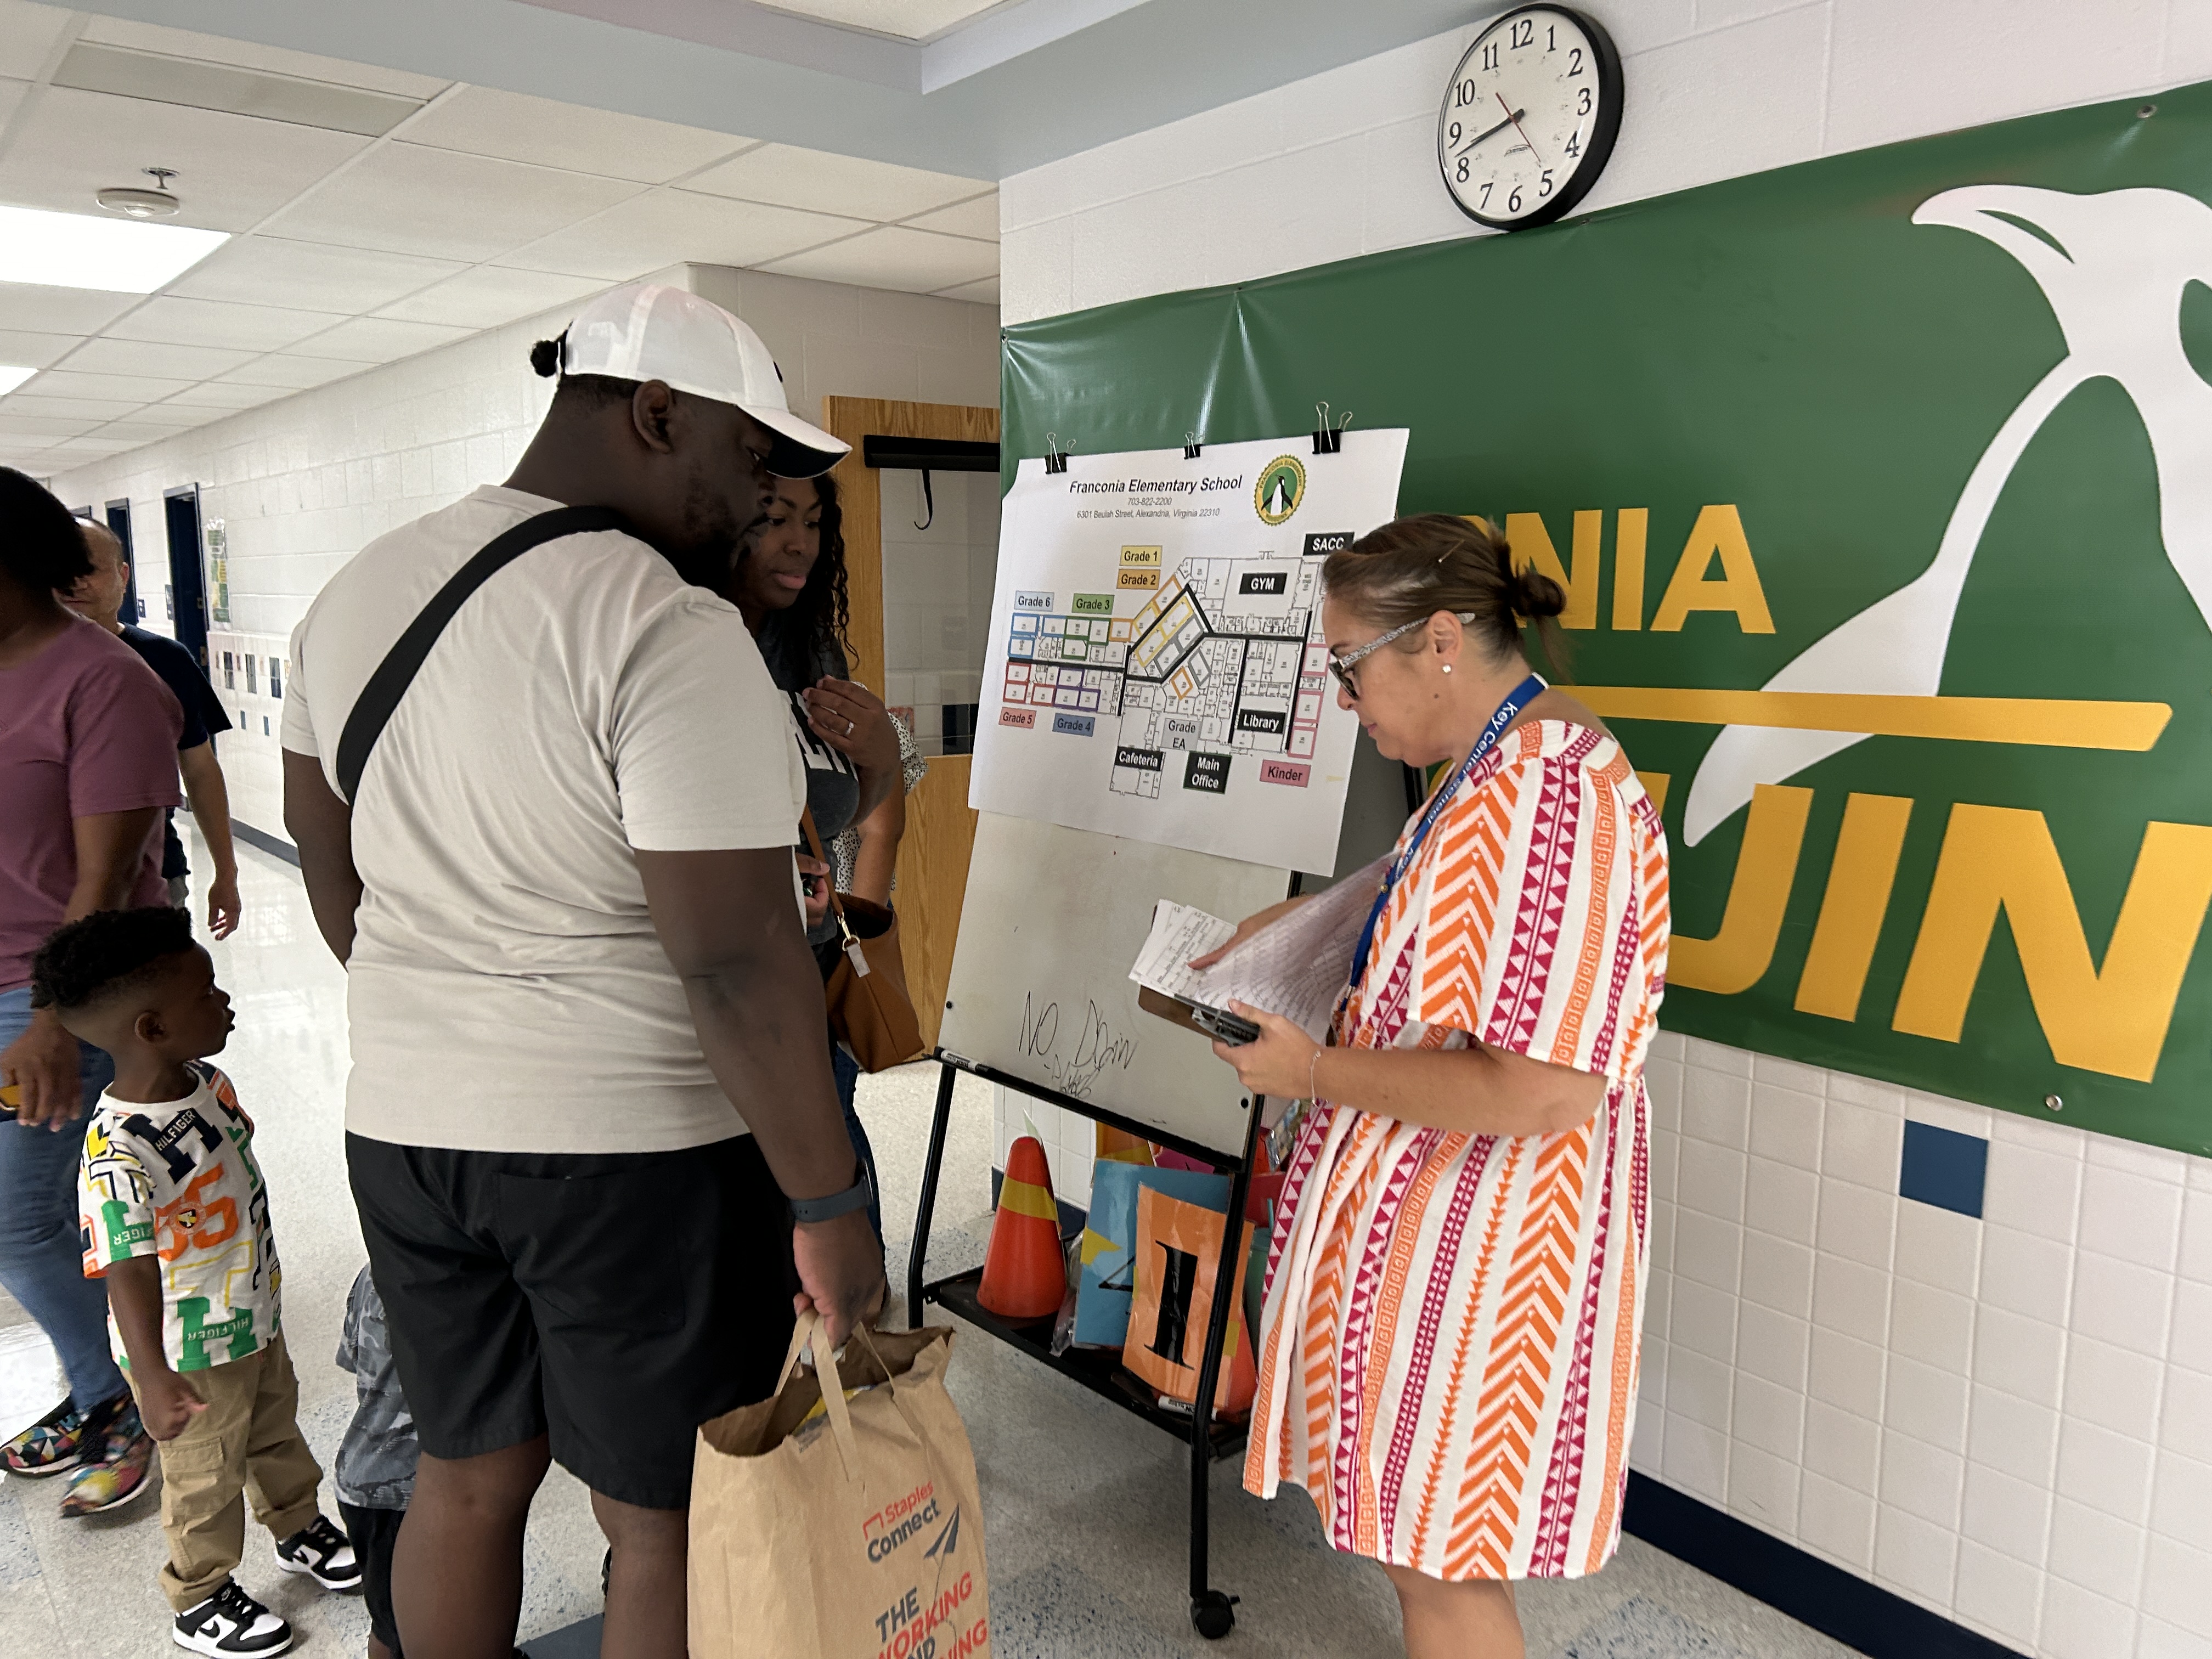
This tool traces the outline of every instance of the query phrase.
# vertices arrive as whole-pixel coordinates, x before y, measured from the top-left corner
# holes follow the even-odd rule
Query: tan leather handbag
[[[884,905],[835,890],[832,865],[830,908],[842,935],[842,957],[824,985],[830,1022],[863,1070],[873,1074],[916,1057],[925,1048],[915,1011],[906,984],[896,915]],[[804,832],[814,858],[830,865],[809,811],[801,817]]]

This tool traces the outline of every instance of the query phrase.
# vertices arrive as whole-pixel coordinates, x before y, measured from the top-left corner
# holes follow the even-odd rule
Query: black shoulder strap
[[[337,768],[340,793],[349,804],[354,800],[370,752],[433,647],[457,611],[487,580],[524,553],[549,541],[579,533],[626,527],[617,512],[605,507],[571,506],[538,514],[495,538],[454,574],[402,634],[369,678],[349,714],[337,746]]]

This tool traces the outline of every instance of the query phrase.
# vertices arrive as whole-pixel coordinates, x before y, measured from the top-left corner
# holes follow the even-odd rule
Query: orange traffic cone
[[[1058,1311],[1066,1290],[1066,1267],[1060,1240],[1058,1213],[1051,1190],[1049,1170],[1043,1148],[1034,1137],[1024,1135],[1012,1143],[976,1299],[987,1310],[1010,1320],[1048,1319]]]

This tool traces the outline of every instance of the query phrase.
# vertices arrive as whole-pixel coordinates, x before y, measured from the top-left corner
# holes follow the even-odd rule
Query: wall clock
[[[1444,93],[1438,118],[1437,155],[1445,184],[1461,210],[1482,225],[1509,231],[1557,220],[1586,196],[1607,161],[1618,134],[1624,94],[1620,59],[1607,32],[1595,20],[1561,6],[1538,3],[1508,11],[1487,26],[1468,49]]]

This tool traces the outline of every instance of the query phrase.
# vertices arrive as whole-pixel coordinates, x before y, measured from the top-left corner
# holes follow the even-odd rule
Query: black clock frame
[[[1547,3],[1519,6],[1496,17],[1474,40],[1455,64],[1449,86],[1456,86],[1465,64],[1495,32],[1525,15],[1540,14],[1565,16],[1584,32],[1592,49],[1597,76],[1599,100],[1598,122],[1593,129],[1584,158],[1565,188],[1532,213],[1509,219],[1492,218],[1471,208],[1452,190],[1442,141],[1443,111],[1439,111],[1437,152],[1440,180],[1445,184],[1447,196],[1465,216],[1488,228],[1507,232],[1533,228],[1555,222],[1571,211],[1586,197],[1607,165],[1620,131],[1625,82],[1620,55],[1607,31],[1596,19],[1570,7]]]

